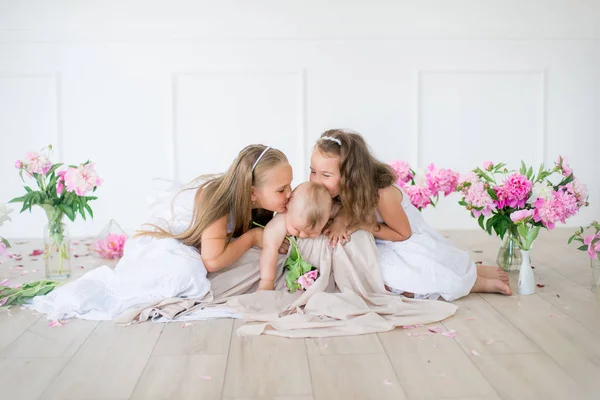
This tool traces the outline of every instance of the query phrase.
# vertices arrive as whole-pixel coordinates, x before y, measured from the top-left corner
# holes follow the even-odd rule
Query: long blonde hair
[[[213,223],[219,219],[231,214],[233,218],[233,230],[227,234],[227,239],[239,236],[250,229],[253,220],[265,225],[273,216],[273,212],[262,209],[252,210],[252,204],[251,195],[253,186],[261,187],[266,181],[268,171],[279,164],[288,163],[287,157],[279,150],[260,145],[249,145],[242,150],[235,159],[229,169],[222,175],[212,176],[198,187],[196,191],[193,210],[193,217],[187,229],[179,234],[175,234],[154,224],[147,224],[155,229],[138,231],[137,236],[147,235],[157,238],[174,238],[189,246],[193,246],[200,249],[202,233]],[[194,180],[202,179],[206,177],[199,177]]]
[[[375,223],[375,209],[379,198],[378,191],[396,182],[396,174],[390,166],[378,160],[372,155],[366,142],[360,134],[348,132],[338,129],[334,129],[324,132],[314,147],[325,155],[336,156],[340,158],[340,182],[339,201],[343,209],[349,217],[352,224],[365,222]]]

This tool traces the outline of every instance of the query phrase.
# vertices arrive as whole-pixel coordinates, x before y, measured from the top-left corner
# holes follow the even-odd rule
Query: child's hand
[[[290,242],[288,240],[284,240],[281,245],[278,251],[280,255],[281,254],[287,254],[288,251],[290,246]]]
[[[248,231],[252,233],[252,240],[253,246],[258,247],[262,249],[263,247],[263,237],[264,229],[262,228],[254,228]]]
[[[350,235],[348,230],[344,223],[339,222],[335,220],[328,229],[323,232],[328,238],[327,245],[335,248],[339,241],[343,245],[349,241]]]
[[[270,280],[261,279],[257,290],[259,291],[266,290],[274,290],[274,281]]]

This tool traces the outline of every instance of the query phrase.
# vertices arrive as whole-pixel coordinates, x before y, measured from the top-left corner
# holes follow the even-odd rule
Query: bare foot
[[[503,269],[498,267],[492,266],[477,265],[477,275],[484,278],[493,279],[498,279],[508,285],[509,283],[509,277],[507,273]]]
[[[512,295],[512,292],[509,286],[500,279],[491,279],[478,276],[474,285],[472,289],[471,288],[471,293],[498,293],[506,295]]]

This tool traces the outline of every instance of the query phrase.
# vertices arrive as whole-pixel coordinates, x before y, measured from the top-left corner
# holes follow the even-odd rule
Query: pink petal
[[[392,381],[390,379],[386,378],[385,378],[383,382],[386,385],[392,385]]]
[[[487,339],[485,342],[486,345],[489,345],[494,343],[494,340],[492,339]]]
[[[473,350],[472,349],[471,354],[475,356],[479,356],[481,354],[479,353],[475,350]]]
[[[203,375],[199,376],[200,379],[207,380],[211,380],[212,378],[211,376],[207,375]]]
[[[443,332],[442,335],[451,338],[455,338],[457,335],[456,331],[452,330],[447,331],[449,332]]]
[[[471,321],[475,320],[475,318],[467,318],[466,321]]]

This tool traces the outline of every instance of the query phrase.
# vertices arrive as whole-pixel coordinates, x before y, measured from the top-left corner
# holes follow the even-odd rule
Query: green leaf
[[[530,166],[527,172],[527,178],[530,179],[531,179],[531,177],[533,173],[532,167]]]
[[[488,188],[487,191],[490,196],[493,200],[498,200],[498,198],[496,194],[494,189],[492,188]]]
[[[48,172],[47,175],[49,175],[53,173],[64,164],[62,163],[57,163],[52,166]]]
[[[478,219],[478,223],[481,228],[485,230],[484,223],[485,216],[483,215],[484,214],[480,215]]]
[[[44,179],[43,175],[35,173],[33,174],[39,188],[42,189],[44,188]]]
[[[94,218],[93,212],[91,208],[87,203],[86,201],[84,204],[85,209],[88,211],[88,212],[91,218]]]
[[[585,245],[578,247],[578,250],[587,251],[588,249],[588,245]]]
[[[74,221],[75,219],[75,215],[73,209],[69,206],[63,203],[62,202],[59,206],[60,210],[64,212],[71,221]]]
[[[575,237],[575,235],[571,236],[568,240],[568,244],[572,244],[571,243]]]
[[[24,186],[25,190],[29,193],[33,191],[29,186]]]
[[[302,269],[302,274],[304,274],[312,270],[313,268],[313,266],[304,260],[302,259],[299,264]]]
[[[75,201],[74,206],[76,206],[75,211],[76,214],[78,210],[83,219],[86,220],[85,210],[84,207],[82,198],[78,196]]]
[[[467,203],[463,200],[462,200],[457,203],[462,206],[467,206]]]
[[[520,174],[523,175],[525,175],[526,174],[527,168],[523,160],[521,162]]]
[[[25,196],[14,198],[8,202],[10,203],[14,203],[26,201],[25,200],[27,196],[26,194]]]
[[[531,247],[533,243],[537,237],[539,233],[540,228],[539,226],[535,226],[531,229],[530,229],[526,237],[526,240],[529,247]]]
[[[566,184],[571,183],[574,179],[574,178],[573,174],[570,174],[570,175],[561,181],[555,188],[566,185]]]

